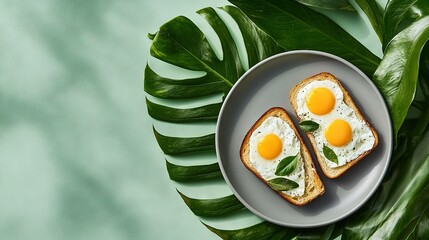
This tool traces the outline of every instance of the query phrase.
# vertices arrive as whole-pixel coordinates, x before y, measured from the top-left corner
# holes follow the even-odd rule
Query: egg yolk
[[[306,102],[308,108],[311,113],[318,115],[324,115],[332,111],[335,105],[335,98],[333,94],[329,89],[322,87],[318,88],[316,88],[311,91],[308,95]]]
[[[345,121],[340,119],[336,119],[331,122],[327,127],[325,131],[325,137],[330,144],[337,147],[345,145],[351,141],[352,137],[352,130],[349,124]]]
[[[259,140],[257,148],[259,155],[268,160],[272,160],[277,157],[281,153],[282,149],[282,142],[278,136],[274,134],[268,134]]]

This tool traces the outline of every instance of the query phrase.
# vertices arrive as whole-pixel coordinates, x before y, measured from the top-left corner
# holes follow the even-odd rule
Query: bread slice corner
[[[343,93],[344,97],[344,101],[346,105],[352,108],[355,112],[356,116],[360,119],[362,119],[371,130],[374,136],[375,141],[371,149],[364,152],[356,158],[350,161],[344,165],[338,167],[332,168],[328,166],[321,152],[317,150],[316,141],[312,133],[306,133],[307,136],[311,144],[318,161],[320,167],[325,176],[332,179],[340,177],[344,173],[370,153],[378,144],[378,136],[375,130],[364,117],[361,113],[353,100],[349,94],[338,79],[332,74],[327,72],[322,72],[310,77],[303,80],[292,89],[290,93],[289,98],[291,104],[299,120],[299,121],[304,120],[299,118],[297,111],[298,106],[296,100],[299,90],[308,84],[315,81],[327,80],[335,82],[339,86]]]
[[[266,119],[271,116],[280,118],[290,125],[300,142],[300,153],[303,159],[305,176],[305,190],[303,196],[290,196],[280,191],[274,191],[286,200],[296,206],[302,206],[308,203],[324,193],[326,191],[323,183],[316,171],[310,152],[304,143],[295,126],[285,109],[278,107],[273,107],[267,111],[258,119],[247,133],[242,143],[240,150],[240,158],[245,167],[252,172],[261,180],[268,185],[268,183],[257,171],[250,163],[250,138],[252,134],[262,123]]]

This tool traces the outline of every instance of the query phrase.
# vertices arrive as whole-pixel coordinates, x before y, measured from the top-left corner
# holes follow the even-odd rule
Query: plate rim
[[[379,188],[385,176],[392,157],[394,140],[393,129],[391,115],[387,104],[382,94],[372,80],[368,77],[358,68],[347,60],[332,54],[325,52],[313,50],[294,50],[290,51],[279,53],[269,57],[259,62],[247,70],[236,82],[228,93],[223,102],[217,120],[215,132],[215,144],[216,156],[222,175],[228,186],[238,200],[250,211],[263,219],[275,224],[287,227],[306,228],[321,227],[341,220],[351,215],[363,206],[374,194]],[[388,113],[388,127],[391,137],[390,141],[387,141],[388,151],[387,161],[380,176],[377,180],[372,189],[362,201],[347,212],[340,216],[321,223],[313,224],[294,224],[286,223],[271,218],[260,212],[248,203],[235,189],[228,177],[220,156],[219,139],[220,122],[224,113],[226,104],[234,91],[252,72],[261,66],[275,59],[290,55],[296,55],[299,54],[306,54],[322,56],[336,60],[348,66],[361,76],[366,79],[368,84],[376,90],[376,95],[381,99],[384,106]]]

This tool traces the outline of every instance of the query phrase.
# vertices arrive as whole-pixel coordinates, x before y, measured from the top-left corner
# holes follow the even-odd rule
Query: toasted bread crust
[[[315,81],[327,80],[335,82],[339,86],[342,91],[344,96],[344,100],[345,104],[353,109],[357,117],[365,122],[367,126],[371,129],[375,139],[375,141],[371,149],[366,151],[354,159],[342,166],[334,168],[329,167],[325,161],[324,157],[321,152],[317,149],[316,141],[312,133],[306,133],[309,140],[315,153],[321,169],[325,175],[329,178],[336,178],[340,176],[349,169],[356,164],[373,150],[378,144],[378,136],[375,130],[364,117],[359,110],[353,100],[349,94],[338,79],[333,75],[327,72],[323,72],[316,75],[310,77],[303,80],[292,89],[290,93],[289,99],[292,106],[300,122],[302,119],[298,115],[297,108],[298,108],[296,99],[298,94],[299,90],[308,84]]]
[[[289,124],[295,133],[300,143],[301,148],[300,151],[304,163],[305,181],[305,190],[303,196],[299,196],[293,197],[283,193],[280,191],[276,191],[280,196],[294,205],[298,206],[302,206],[306,204],[324,193],[325,191],[324,185],[316,171],[309,151],[298,132],[289,116],[286,111],[282,108],[278,107],[274,107],[265,112],[255,123],[247,133],[242,143],[240,151],[240,156],[241,160],[245,167],[255,174],[261,181],[268,185],[267,181],[254,169],[250,163],[250,138],[252,134],[262,123],[266,119],[271,116],[278,117],[280,118]]]

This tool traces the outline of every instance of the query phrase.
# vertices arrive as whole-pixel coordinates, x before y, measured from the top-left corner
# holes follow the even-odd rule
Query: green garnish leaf
[[[290,156],[286,157],[280,161],[280,162],[277,166],[275,174],[278,176],[283,176],[287,175],[291,173],[296,169],[298,161],[298,154],[294,156]]]
[[[333,150],[324,144],[323,149],[323,153],[326,158],[330,161],[335,163],[338,164],[338,160],[337,156]]]
[[[309,120],[304,120],[299,123],[300,128],[306,132],[312,132],[318,129],[319,128],[319,124],[313,121]]]
[[[300,185],[294,181],[284,178],[275,178],[270,180],[269,179],[268,183],[271,188],[276,191],[285,191],[293,189],[298,187]]]

